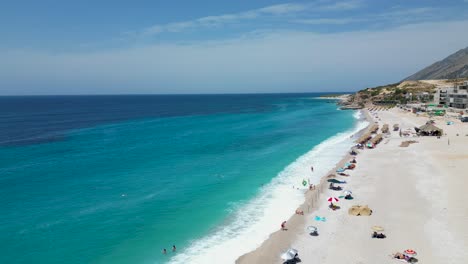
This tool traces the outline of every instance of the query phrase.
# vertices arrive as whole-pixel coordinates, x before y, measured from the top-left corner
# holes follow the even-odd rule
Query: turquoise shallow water
[[[229,219],[238,207],[256,195],[261,186],[268,183],[297,158],[326,139],[353,126],[356,121],[350,111],[337,111],[335,105],[323,100],[310,99],[313,95],[265,96],[254,98],[245,95],[245,100],[250,100],[248,107],[226,109],[215,106],[209,111],[198,111],[192,116],[184,103],[176,106],[186,108],[184,113],[148,116],[136,114],[123,120],[97,121],[87,126],[66,128],[52,132],[54,139],[24,144],[6,144],[0,147],[0,200],[2,211],[0,222],[0,263],[165,263],[172,255],[172,251],[166,257],[160,253],[162,248],[170,249],[174,243],[180,253],[193,242],[223,225],[229,224]],[[200,102],[206,105],[228,99],[220,96]],[[88,116],[94,120],[104,113],[96,112]],[[172,108],[162,109],[166,113],[174,112]],[[242,105],[245,101],[240,100],[237,104]]]

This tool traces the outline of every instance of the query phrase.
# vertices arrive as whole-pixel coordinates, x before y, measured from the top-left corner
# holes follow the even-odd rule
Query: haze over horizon
[[[0,31],[2,38],[0,45],[0,95],[97,94],[182,94],[205,93],[260,93],[353,91],[368,87],[396,82],[468,45],[468,0],[436,1],[388,1],[376,3],[369,0],[274,1],[270,0],[221,2],[209,0],[186,3],[182,1],[143,1],[137,4],[120,2],[96,3],[90,1],[70,2],[47,0],[42,2],[22,1],[3,4],[0,14]]]

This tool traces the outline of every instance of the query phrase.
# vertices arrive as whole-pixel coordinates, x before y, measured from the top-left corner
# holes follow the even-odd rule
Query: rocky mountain
[[[462,49],[442,60],[435,63],[412,75],[402,81],[413,80],[426,80],[447,79],[468,78],[468,46],[467,48]]]

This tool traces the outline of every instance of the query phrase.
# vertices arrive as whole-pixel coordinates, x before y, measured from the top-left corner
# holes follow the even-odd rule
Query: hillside
[[[442,60],[435,63],[412,75],[403,80],[405,81],[410,80],[430,80],[443,79],[468,78],[468,46],[467,48],[462,49]]]
[[[447,83],[447,80],[439,81],[429,80],[431,81],[407,81],[370,88],[363,89],[350,96],[347,101],[342,102],[343,105],[351,107],[368,107],[374,105],[394,105],[398,103],[406,103],[412,100],[426,102],[432,100],[436,86],[441,84],[438,82]],[[422,93],[427,95],[425,97],[421,97]]]

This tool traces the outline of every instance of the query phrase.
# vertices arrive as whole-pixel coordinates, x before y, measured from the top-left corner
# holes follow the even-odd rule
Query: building
[[[435,95],[434,99],[437,104],[455,108],[464,109],[468,108],[468,81],[466,81],[460,85],[453,86],[439,87]]]
[[[428,102],[430,99],[430,94],[427,92],[419,92],[421,93],[417,93],[416,96],[418,100],[418,101],[423,102]]]
[[[412,102],[413,100],[413,99],[418,101],[419,102],[427,102],[431,100],[431,94],[427,92],[420,92],[416,93],[408,92],[410,93],[406,93],[404,97],[409,101]]]

